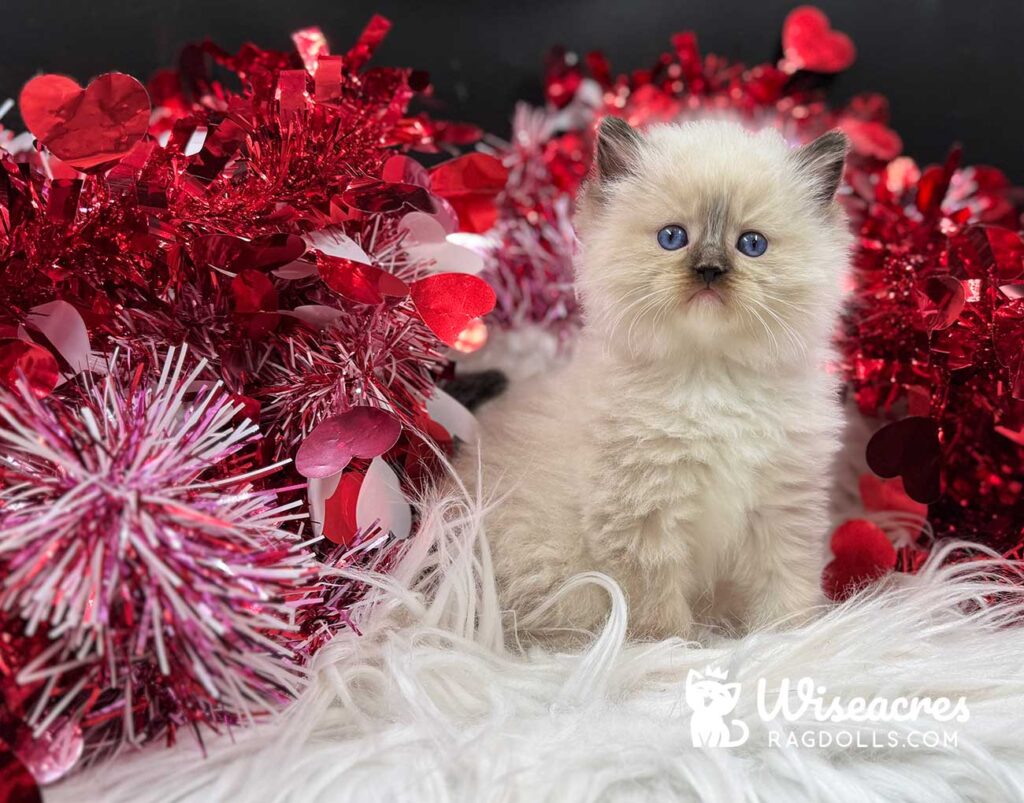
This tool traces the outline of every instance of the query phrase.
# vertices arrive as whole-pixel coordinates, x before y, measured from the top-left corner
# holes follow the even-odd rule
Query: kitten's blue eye
[[[742,234],[739,239],[736,246],[739,251],[745,255],[751,257],[758,257],[764,254],[768,246],[768,242],[765,236],[758,232],[750,231]]]
[[[659,230],[657,237],[659,245],[666,250],[677,250],[688,244],[688,237],[685,229],[678,225],[673,224],[664,227]]]

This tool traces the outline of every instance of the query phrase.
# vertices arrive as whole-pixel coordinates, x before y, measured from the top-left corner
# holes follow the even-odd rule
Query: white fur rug
[[[486,546],[476,518],[449,499],[426,506],[424,524],[392,578],[373,578],[376,589],[358,615],[364,636],[344,632],[319,653],[304,697],[276,721],[210,745],[206,759],[192,743],[125,756],[46,791],[48,803],[210,801],[359,801],[502,801],[693,800],[724,801],[1024,801],[1024,625],[1015,623],[1024,592],[1000,582],[993,560],[943,567],[938,560],[903,584],[863,594],[796,631],[757,633],[742,639],[699,644],[675,640],[646,644],[624,644],[627,611],[619,590],[602,575],[582,580],[602,584],[614,598],[613,613],[600,637],[581,655],[506,651]],[[969,720],[942,724],[926,714],[905,723],[818,723],[805,713],[794,722],[761,720],[754,700],[759,678],[773,691],[806,675],[827,689],[827,697],[966,697]],[[687,672],[715,664],[743,685],[738,704],[726,719],[745,722],[750,738],[738,747],[693,747],[685,693]],[[859,747],[771,746],[768,740],[809,729],[818,735],[857,731]],[[907,747],[904,742],[928,731],[955,731],[957,746]]]

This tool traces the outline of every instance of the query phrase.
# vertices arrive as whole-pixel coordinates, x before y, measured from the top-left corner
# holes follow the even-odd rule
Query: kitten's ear
[[[641,141],[640,134],[623,119],[611,116],[604,117],[598,126],[596,151],[597,181],[602,182],[621,177],[630,171],[637,157]]]
[[[794,152],[797,169],[813,181],[815,199],[822,205],[827,207],[833,200],[842,179],[846,154],[848,150],[848,141],[846,136],[837,129],[826,133]]]
[[[700,672],[692,668],[690,668],[688,672],[686,681],[687,685],[689,685],[698,682],[703,679],[703,674]]]

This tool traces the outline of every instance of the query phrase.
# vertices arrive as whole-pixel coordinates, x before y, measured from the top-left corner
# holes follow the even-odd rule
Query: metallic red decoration
[[[473,320],[489,313],[495,306],[495,293],[487,283],[477,277],[465,274],[445,273],[426,277],[411,284],[411,295],[417,312],[429,328],[445,343],[454,347],[459,341],[459,337]]]
[[[92,171],[104,169],[125,156],[145,134],[149,125],[150,103],[145,87],[136,79],[122,73],[108,73],[95,79],[84,90],[72,79],[65,76],[50,74],[35,77],[24,86],[19,97],[19,109],[25,124],[41,143],[64,162],[79,169]]]
[[[802,6],[792,10],[787,16],[782,31],[784,67],[788,72],[803,70],[825,73],[841,72],[853,65],[856,55],[854,44],[846,34],[832,29],[829,19],[820,9],[812,6]]]
[[[472,153],[439,165],[432,170],[430,176],[431,191],[450,202],[457,213],[461,228],[466,231],[482,232],[492,227],[497,217],[496,197],[505,187],[509,172],[500,160],[487,154]]]
[[[393,416],[382,410],[371,407],[358,407],[324,420],[306,437],[298,451],[295,460],[297,470],[306,478],[325,478],[342,471],[355,458],[369,459],[383,454],[394,446],[402,431],[401,423]]]
[[[175,735],[176,728],[229,727],[285,701],[297,668],[335,629],[348,626],[346,611],[366,586],[334,579],[326,589],[315,578],[325,565],[387,568],[395,547],[379,532],[327,530],[327,535],[364,548],[342,559],[328,540],[293,548],[307,507],[307,486],[290,461],[318,425],[357,408],[385,418],[379,429],[358,434],[346,461],[381,455],[403,475],[396,496],[423,488],[419,441],[399,434],[421,417],[447,365],[445,344],[424,322],[408,294],[410,285],[449,269],[446,254],[465,255],[412,242],[401,222],[410,211],[438,216],[445,234],[458,228],[451,206],[431,191],[429,176],[408,154],[471,144],[480,131],[407,111],[415,95],[430,90],[426,74],[403,68],[366,66],[391,24],[375,16],[349,52],[333,56],[322,32],[310,28],[295,35],[297,53],[246,47],[232,54],[207,41],[184,49],[178,70],[161,72],[146,88],[128,76],[111,73],[84,88],[62,76],[42,76],[25,85],[20,112],[39,143],[0,151],[0,399],[5,445],[18,427],[39,435],[19,441],[27,454],[0,467],[0,600],[4,602],[0,646],[0,705],[21,732],[59,713],[90,753]],[[181,385],[154,377],[153,364],[182,343],[207,366]],[[40,738],[28,751],[50,777],[75,757]],[[182,594],[201,595],[177,610],[150,581],[174,575]],[[188,433],[157,443],[146,435],[154,421],[190,423]],[[113,352],[121,353],[108,410],[87,388],[102,388]],[[48,500],[52,527],[32,527],[27,500]],[[149,526],[146,557],[117,534]],[[73,493],[80,459],[103,481]],[[223,387],[204,412],[190,408],[220,383]],[[46,468],[41,443],[67,463]],[[107,536],[114,539],[93,563],[82,562]],[[34,682],[17,682],[24,667],[37,658]],[[89,583],[114,577],[119,583],[91,594]],[[188,618],[197,610],[205,615],[212,632]],[[56,595],[33,593],[49,577]],[[286,485],[279,509],[271,484]],[[124,457],[142,449],[137,465]],[[124,509],[127,523],[109,517]]]
[[[0,742],[0,799],[8,803],[43,803],[42,794],[34,778],[27,768],[7,746]]]

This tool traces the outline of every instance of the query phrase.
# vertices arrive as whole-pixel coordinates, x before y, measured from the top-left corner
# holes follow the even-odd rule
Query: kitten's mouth
[[[707,306],[724,305],[724,300],[719,292],[712,287],[706,286],[695,291],[687,300],[687,304],[697,304],[703,306]]]

